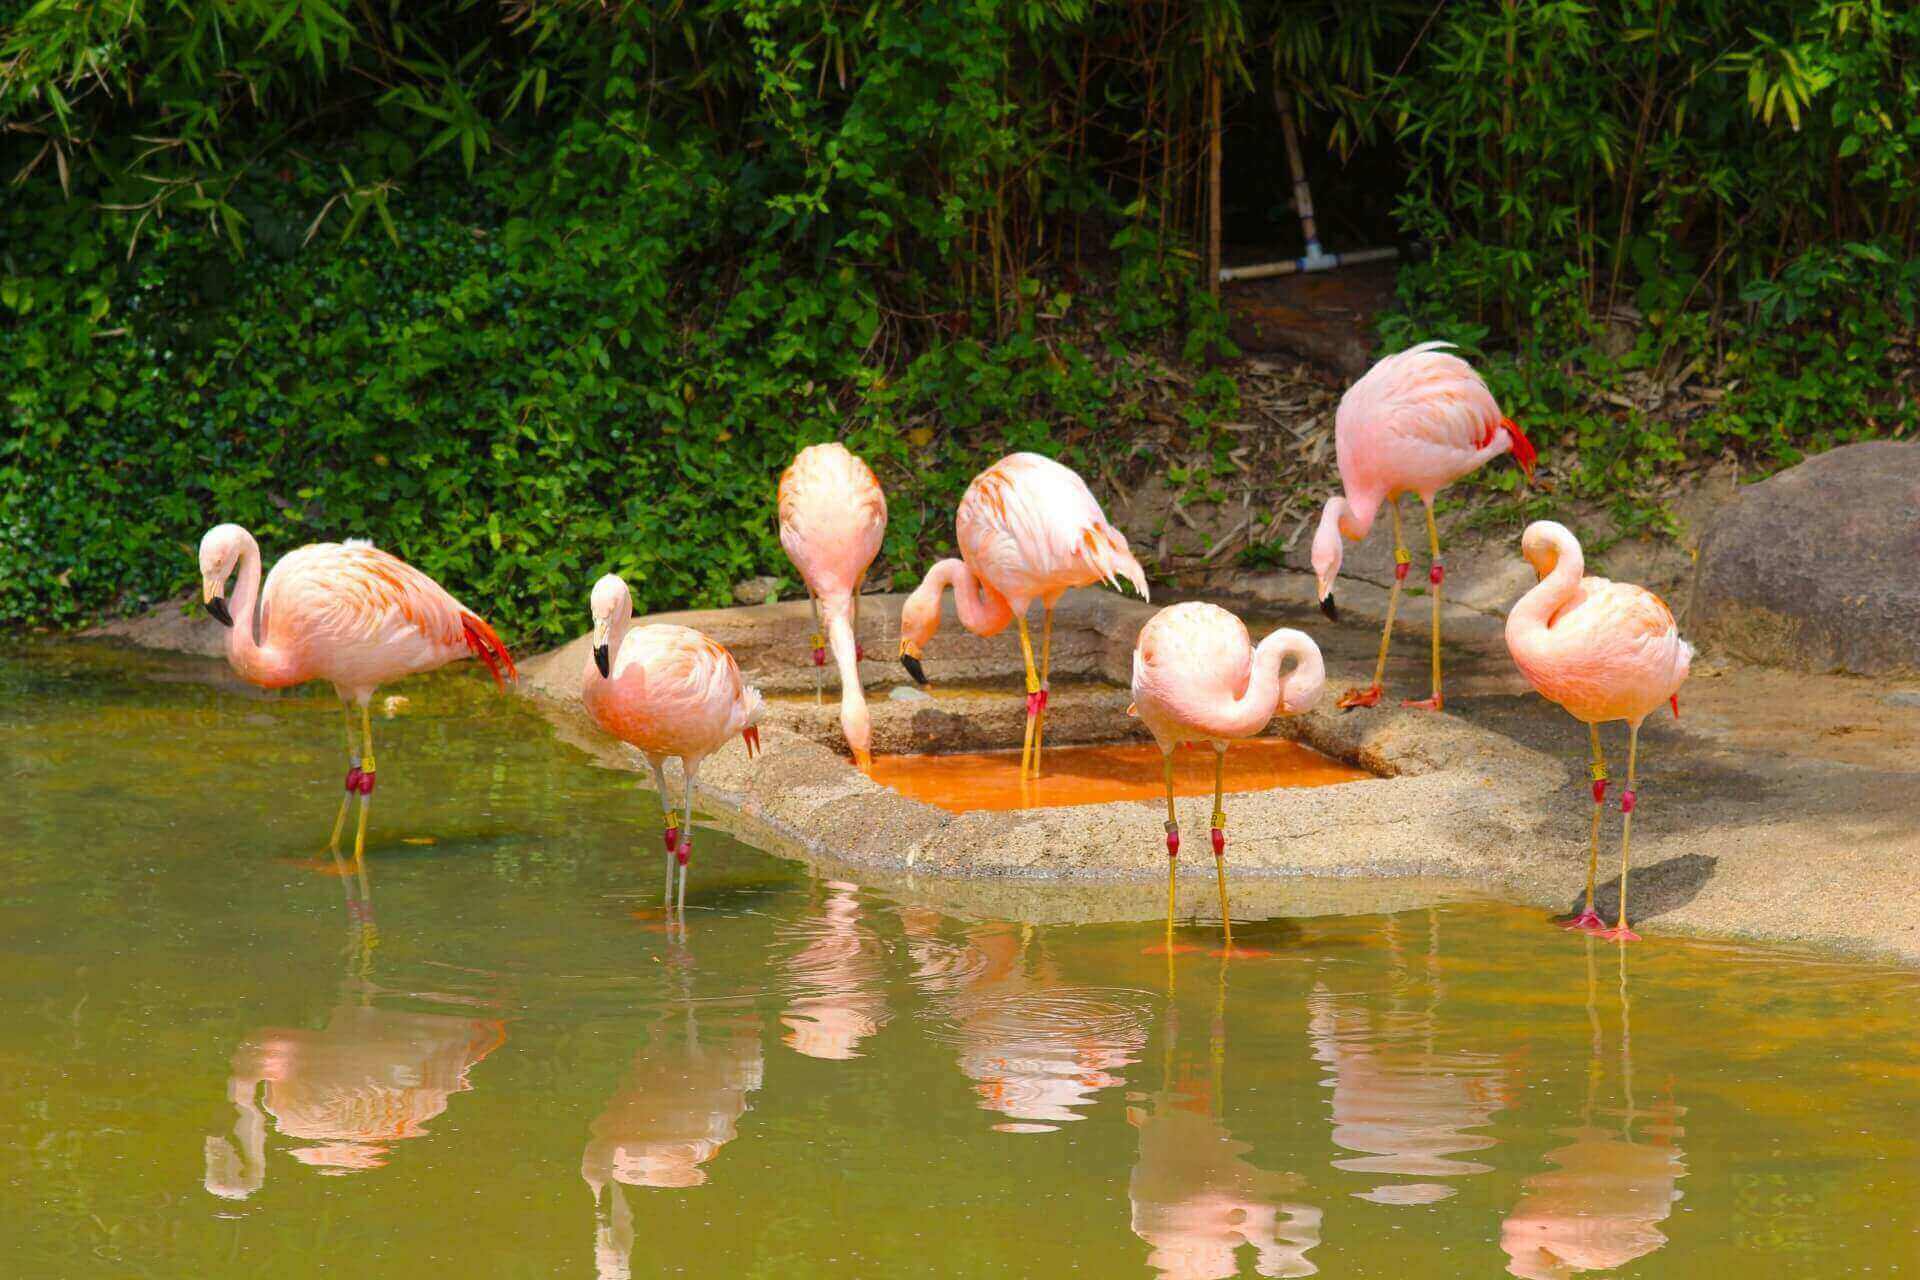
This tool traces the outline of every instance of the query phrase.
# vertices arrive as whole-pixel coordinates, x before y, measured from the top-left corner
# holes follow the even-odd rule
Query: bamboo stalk
[[[1220,292],[1220,275],[1222,256],[1222,117],[1220,75],[1209,47],[1206,67],[1207,89],[1209,100],[1209,174],[1208,283],[1209,291],[1216,299]]]

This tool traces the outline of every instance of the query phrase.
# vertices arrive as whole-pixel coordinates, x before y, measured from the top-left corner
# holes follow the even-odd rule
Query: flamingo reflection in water
[[[1247,1160],[1252,1145],[1234,1139],[1224,1124],[1225,970],[1223,961],[1212,1018],[1206,1066],[1177,1059],[1179,1009],[1170,991],[1165,1031],[1166,1056],[1162,1072],[1163,1087],[1147,1107],[1129,1107],[1128,1119],[1139,1131],[1138,1155],[1129,1183],[1133,1232],[1150,1245],[1149,1265],[1171,1280],[1222,1280],[1239,1274],[1238,1250],[1250,1246],[1255,1251],[1255,1272],[1264,1277],[1298,1277],[1316,1274],[1318,1268],[1306,1255],[1321,1242],[1322,1210],[1290,1198],[1305,1184],[1301,1175],[1263,1170]]]
[[[1431,911],[1424,978],[1416,977],[1401,948],[1399,918],[1387,917],[1385,929],[1394,981],[1393,997],[1376,1016],[1362,996],[1334,993],[1322,982],[1308,995],[1309,1035],[1315,1058],[1329,1070],[1334,1143],[1356,1155],[1333,1161],[1334,1169],[1425,1178],[1448,1178],[1489,1172],[1489,1165],[1458,1157],[1495,1146],[1494,1136],[1473,1133],[1510,1105],[1520,1085],[1514,1064],[1493,1054],[1451,1045],[1438,1013],[1445,989],[1440,976],[1439,915]],[[1389,1183],[1355,1195],[1382,1204],[1424,1204],[1450,1197],[1457,1188],[1438,1182]],[[1416,1006],[1409,997],[1423,985],[1426,999]]]
[[[227,1091],[237,1113],[232,1140],[215,1135],[206,1139],[205,1189],[225,1199],[247,1199],[265,1184],[267,1115],[281,1135],[306,1143],[289,1154],[329,1175],[381,1167],[393,1143],[425,1135],[428,1123],[447,1110],[453,1094],[471,1089],[470,1070],[505,1041],[505,1024],[497,1019],[387,1009],[374,1003],[381,992],[371,980],[371,952],[375,939],[369,899],[354,900],[349,889],[350,914],[355,923],[349,940],[350,970],[345,994],[322,1029],[266,1028],[249,1037],[234,1054]]]
[[[1567,1280],[1578,1272],[1615,1270],[1662,1247],[1668,1240],[1659,1228],[1681,1196],[1674,1183],[1685,1174],[1684,1155],[1674,1141],[1684,1133],[1677,1123],[1684,1110],[1669,1095],[1642,1112],[1634,1101],[1625,951],[1620,951],[1620,1014],[1619,1081],[1625,1110],[1596,1112],[1595,1090],[1605,1074],[1604,1037],[1598,1006],[1593,941],[1587,941],[1588,1009],[1593,1038],[1587,1097],[1580,1126],[1559,1132],[1572,1141],[1543,1157],[1555,1168],[1528,1177],[1521,1198],[1502,1225],[1501,1246],[1509,1257],[1508,1273],[1526,1280]],[[1596,1122],[1596,1114],[1618,1119],[1617,1129]]]
[[[783,1042],[804,1056],[826,1060],[847,1060],[860,1056],[858,1045],[891,1020],[885,994],[884,943],[863,923],[857,885],[830,880],[823,885],[828,894],[817,913],[797,926],[809,940],[784,963],[793,994],[780,1019],[788,1032]]]
[[[596,1206],[595,1259],[599,1280],[628,1280],[635,1235],[633,1215],[623,1188],[687,1189],[708,1182],[707,1164],[738,1134],[737,1123],[750,1108],[749,1096],[762,1087],[764,1072],[760,1019],[747,1001],[699,1002],[683,991],[679,1008],[664,1011],[635,1057],[619,1089],[592,1125],[580,1168]],[[683,971],[690,960],[682,943],[677,959]]]
[[[1100,1091],[1125,1085],[1122,1070],[1137,1061],[1146,1044],[1145,1013],[1129,999],[1133,992],[1080,986],[1064,982],[1052,962],[1031,945],[1031,929],[1011,924],[982,925],[968,930],[964,943],[942,938],[937,932],[939,917],[931,912],[905,908],[902,913],[914,966],[914,981],[927,998],[938,1024],[935,1033],[956,1044],[958,1069],[972,1082],[981,1108],[1008,1117],[992,1127],[1006,1133],[1049,1133],[1063,1123],[1079,1120]]]

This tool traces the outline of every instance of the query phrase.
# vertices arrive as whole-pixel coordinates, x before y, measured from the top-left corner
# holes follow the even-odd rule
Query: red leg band
[[[1592,783],[1592,794],[1596,804],[1604,804],[1606,794],[1609,783],[1605,780],[1598,780]]]
[[[1409,562],[1401,561],[1396,564],[1395,569],[1395,574],[1396,580],[1404,580],[1408,573],[1410,566]]]
[[[1440,563],[1436,562],[1431,566],[1429,576],[1430,583],[1435,586],[1439,586],[1443,582],[1444,576],[1444,566]]]
[[[1623,791],[1621,806],[1623,814],[1631,814],[1636,806],[1636,793],[1631,789]]]

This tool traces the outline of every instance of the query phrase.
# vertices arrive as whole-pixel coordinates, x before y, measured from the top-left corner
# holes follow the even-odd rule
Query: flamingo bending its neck
[[[1615,927],[1599,936],[1622,941],[1638,940],[1627,926],[1626,900],[1632,814],[1636,806],[1637,735],[1645,717],[1666,703],[1678,717],[1677,692],[1688,676],[1693,650],[1679,635],[1672,613],[1656,595],[1638,586],[1583,575],[1583,552],[1574,534],[1558,523],[1540,520],[1524,531],[1521,551],[1540,579],[1511,609],[1505,631],[1508,647],[1519,669],[1536,689],[1590,727],[1593,813],[1585,910],[1567,926],[1594,931],[1604,927],[1593,907],[1599,831],[1608,778],[1598,725],[1620,719],[1629,724],[1629,752],[1626,788],[1622,796],[1623,821],[1619,916]]]
[[[871,725],[857,664],[861,654],[856,638],[859,594],[863,580],[882,543],[887,523],[886,497],[868,464],[837,443],[826,443],[802,449],[780,479],[778,494],[780,540],[806,585],[824,636],[815,633],[815,662],[822,661],[822,647],[831,647],[841,682],[841,723],[850,749],[861,769],[871,767]]]
[[[1315,706],[1324,687],[1325,673],[1321,652],[1310,637],[1296,629],[1277,629],[1254,648],[1244,623],[1229,611],[1205,602],[1186,602],[1161,610],[1140,630],[1134,653],[1131,712],[1143,721],[1162,751],[1167,800],[1166,828],[1169,871],[1167,946],[1172,947],[1176,863],[1180,841],[1174,798],[1173,751],[1180,742],[1210,742],[1216,754],[1216,787],[1210,831],[1220,895],[1225,954],[1233,951],[1224,864],[1224,760],[1229,741],[1257,736],[1275,715],[1300,715]],[[1290,655],[1294,664],[1283,680],[1281,666]]]
[[[355,844],[355,865],[361,867],[376,766],[368,706],[377,686],[475,655],[485,663],[499,685],[517,674],[512,659],[493,628],[420,570],[364,541],[306,545],[280,558],[261,591],[262,561],[257,540],[238,524],[221,524],[203,536],[198,554],[206,608],[228,631],[226,650],[231,667],[244,679],[263,688],[283,688],[313,680],[330,680],[343,705],[349,766],[330,847],[337,850],[349,803],[357,793],[360,802]],[[351,705],[361,711],[361,744],[355,746]],[[226,587],[238,570],[238,580],[230,599]]]
[[[630,589],[619,576],[608,573],[595,584],[591,594],[593,628],[591,656],[584,673],[583,702],[598,726],[641,751],[655,779],[665,818],[667,905],[674,906],[674,866],[680,866],[678,904],[683,916],[687,864],[690,858],[694,790],[700,764],[735,735],[742,737],[750,757],[758,750],[758,727],[763,705],[760,691],[746,684],[730,651],[696,630],[670,623],[633,627]],[[675,820],[663,767],[665,758],[676,756],[682,761],[685,829]]]
[[[1391,507],[1396,565],[1376,668],[1370,688],[1348,690],[1338,703],[1342,708],[1376,705],[1382,696],[1384,672],[1399,593],[1411,561],[1402,534],[1399,499],[1406,492],[1418,494],[1425,508],[1431,559],[1429,579],[1432,602],[1432,696],[1406,705],[1438,710],[1443,706],[1441,666],[1441,587],[1444,575],[1432,504],[1437,491],[1496,457],[1510,452],[1526,477],[1532,479],[1537,451],[1518,426],[1504,416],[1480,376],[1464,360],[1440,350],[1450,344],[1432,341],[1381,359],[1343,396],[1335,416],[1336,457],[1344,493],[1329,500],[1313,540],[1311,557],[1324,612],[1338,620],[1331,592],[1343,558],[1343,537],[1357,541],[1367,537],[1383,503]]]
[[[1023,452],[1007,456],[973,478],[956,512],[956,536],[961,558],[937,562],[902,607],[901,659],[912,678],[926,684],[919,658],[939,627],[941,593],[952,584],[961,622],[982,637],[999,633],[1011,619],[1018,624],[1026,670],[1027,718],[1021,774],[1037,776],[1049,682],[1051,630],[1054,606],[1067,589],[1104,582],[1117,588],[1120,577],[1129,580],[1144,600],[1149,596],[1145,574],[1122,533],[1110,524],[1084,481],[1072,470],[1042,455]],[[1042,602],[1044,618],[1040,660],[1036,666],[1026,615],[1035,598]]]

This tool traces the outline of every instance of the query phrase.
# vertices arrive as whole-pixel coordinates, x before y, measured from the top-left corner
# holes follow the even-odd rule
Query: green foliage
[[[1299,102],[1311,152],[1359,157],[1400,184],[1391,229],[1433,250],[1405,268],[1387,343],[1448,336],[1479,356],[1504,404],[1542,443],[1553,483],[1645,522],[1674,468],[1730,452],[1765,468],[1847,439],[1913,431],[1910,367],[1889,354],[1916,319],[1920,10],[1868,0],[1509,0],[1436,6],[1417,0],[909,0],[508,0],[19,0],[0,18],[0,355],[0,623],[69,623],[191,585],[193,541],[217,518],[248,522],[270,549],[324,537],[370,536],[417,561],[526,642],[575,628],[584,584],[608,567],[627,573],[644,608],[720,601],[739,577],[785,571],[768,514],[777,472],[798,444],[843,437],[878,465],[894,499],[883,572],[901,575],[946,544],[950,503],[979,464],[1012,447],[1126,458],[1129,400],[1156,352],[1198,364],[1226,350],[1222,317],[1197,280],[1208,205],[1208,101],[1217,88],[1232,120],[1268,121],[1277,89]],[[1220,369],[1193,375],[1182,457],[1220,456],[1236,388]]]

